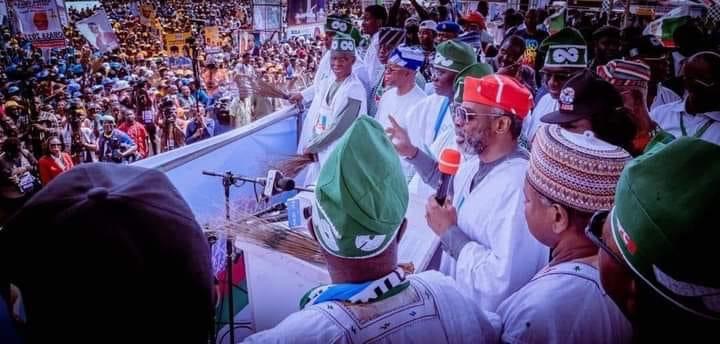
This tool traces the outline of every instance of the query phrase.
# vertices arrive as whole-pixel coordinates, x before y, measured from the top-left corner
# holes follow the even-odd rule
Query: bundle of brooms
[[[245,96],[254,95],[263,97],[278,98],[287,100],[291,97],[289,94],[270,84],[257,77],[254,78],[247,75],[239,75],[236,79],[240,95]]]
[[[230,220],[222,220],[222,222],[214,226],[214,231],[223,232],[231,237],[243,242],[253,244],[268,249],[290,255],[301,260],[315,265],[324,267],[326,263],[320,247],[316,241],[309,235],[303,233],[303,231],[293,230],[280,225],[268,222],[258,217],[241,213],[235,211]]]

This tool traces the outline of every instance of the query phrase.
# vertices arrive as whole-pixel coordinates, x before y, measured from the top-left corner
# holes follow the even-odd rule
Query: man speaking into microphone
[[[441,239],[443,253],[440,270],[460,283],[486,311],[494,311],[502,301],[525,284],[548,261],[548,249],[534,239],[528,230],[524,214],[523,182],[528,165],[528,155],[517,144],[523,120],[532,106],[531,93],[514,79],[500,75],[489,75],[481,78],[465,77],[460,102],[455,106],[454,121],[457,145],[465,156],[453,181],[453,195],[440,204],[434,195],[428,199],[426,218],[429,226]],[[398,152],[412,163],[425,182],[437,186],[442,174],[437,169],[437,163],[423,151],[414,146],[403,129],[394,125],[387,130]]]

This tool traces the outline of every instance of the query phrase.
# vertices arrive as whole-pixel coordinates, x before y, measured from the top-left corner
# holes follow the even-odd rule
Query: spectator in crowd
[[[599,66],[604,65],[611,61],[611,60],[620,58],[620,30],[611,26],[604,26],[594,31],[592,37],[593,55],[594,57],[589,66],[593,70]]]
[[[207,118],[205,110],[202,106],[199,110],[195,109],[191,109],[189,112],[193,118],[187,124],[185,135],[185,143],[190,144],[214,136],[215,130],[215,121],[211,118]]]
[[[69,170],[74,166],[72,159],[69,154],[62,151],[62,144],[58,137],[52,136],[47,140],[47,154],[40,158],[38,162],[39,177],[43,185],[47,185],[52,180],[60,174]]]
[[[147,145],[148,139],[148,134],[144,126],[135,120],[136,115],[134,111],[130,109],[124,109],[124,122],[119,125],[118,129],[126,133],[137,146],[138,159],[142,159],[148,157],[148,149]]]
[[[650,113],[651,117],[661,129],[676,137],[689,136],[700,138],[720,145],[720,104],[717,97],[720,91],[720,54],[708,51],[692,55],[684,65],[681,73],[686,93],[685,99],[676,101],[656,108]]]
[[[135,160],[135,154],[137,150],[137,146],[130,136],[122,131],[115,128],[116,125],[115,118],[109,115],[105,115],[102,119],[103,131],[98,140],[98,151],[99,161],[105,162],[122,163],[128,163]]]

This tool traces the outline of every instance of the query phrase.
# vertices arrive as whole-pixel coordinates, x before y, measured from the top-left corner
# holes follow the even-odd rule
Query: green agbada
[[[409,198],[406,180],[403,174],[398,156],[380,124],[370,117],[360,116],[339,141],[320,171],[315,194],[316,199],[313,210],[313,229],[320,244],[329,253],[338,257],[358,259],[372,257],[382,253],[395,238],[406,214]]]

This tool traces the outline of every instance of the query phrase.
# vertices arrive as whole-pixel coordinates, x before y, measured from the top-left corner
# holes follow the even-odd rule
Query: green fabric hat
[[[539,48],[540,52],[545,52],[545,59],[543,69],[548,68],[587,68],[587,45],[581,33],[577,30],[570,27],[566,27],[547,38],[542,42]]]
[[[657,141],[645,153],[628,164],[620,177],[615,196],[615,206],[610,216],[613,238],[624,258],[634,272],[664,298],[686,311],[701,317],[720,320],[720,269],[717,264],[717,246],[720,241],[720,233],[717,229],[715,210],[720,202],[720,146],[696,138],[684,137],[668,143]]]
[[[434,67],[456,72],[460,72],[468,66],[477,63],[476,55],[472,47],[467,44],[453,40],[449,40],[438,45],[433,62]]]
[[[360,116],[339,141],[321,169],[315,191],[316,200],[314,204],[312,224],[314,232],[321,246],[329,253],[338,257],[358,259],[373,257],[383,252],[395,238],[406,214],[409,198],[407,184],[398,156],[380,124],[370,117]]]
[[[454,81],[454,85],[455,93],[454,101],[458,103],[463,102],[462,97],[464,89],[464,79],[468,76],[480,78],[489,74],[493,74],[493,69],[489,64],[483,63],[477,63],[468,66],[459,72]]]
[[[351,37],[342,35],[338,35],[333,38],[331,45],[331,51],[340,52],[344,52],[355,53],[355,41]]]
[[[335,15],[327,16],[325,27],[325,31],[328,32],[328,31],[333,32],[340,34],[350,35],[352,31],[353,27],[352,22],[348,18],[340,16]]]

